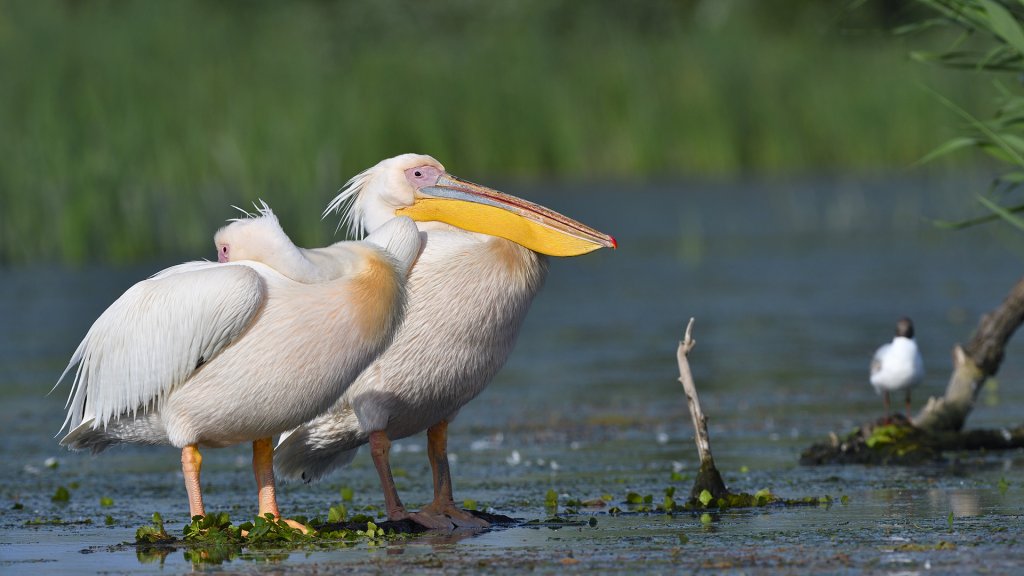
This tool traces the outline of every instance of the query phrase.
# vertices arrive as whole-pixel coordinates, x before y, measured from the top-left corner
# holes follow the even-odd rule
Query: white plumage
[[[341,242],[318,252],[330,273],[310,282],[299,276],[307,267],[300,252],[284,234],[268,207],[259,218],[239,220],[218,233],[218,239],[232,239],[236,251],[253,260],[226,263],[192,262],[169,268],[131,287],[98,318],[78,348],[62,378],[77,364],[65,425],[71,431],[60,443],[75,449],[99,451],[114,443],[170,444],[183,449],[183,462],[195,460],[195,482],[198,487],[198,446],[224,446],[244,441],[264,441],[317,415],[332,405],[361,371],[389,344],[404,311],[406,276],[420,248],[419,232],[409,218],[395,219],[362,242]],[[191,512],[202,514],[201,496],[189,489]],[[275,501],[265,500],[261,484],[261,511],[277,513]]]
[[[914,340],[914,329],[912,321],[905,317],[898,320],[896,334],[891,342],[882,346],[876,351],[871,364],[870,382],[878,393],[883,395],[887,419],[890,413],[890,402],[889,393],[894,392],[905,391],[907,415],[909,416],[910,408],[911,388],[922,382],[924,373],[922,357]]]
[[[582,246],[553,254],[566,255],[614,245],[614,239],[536,205],[461,181],[443,172],[443,166],[429,156],[405,155],[384,161],[355,177],[327,210],[342,210],[349,229],[373,231],[397,215],[410,212],[424,235],[423,250],[410,275],[406,319],[389,348],[356,381],[330,411],[288,433],[279,443],[275,464],[284,475],[313,480],[351,461],[360,445],[370,442],[391,520],[410,517],[431,528],[482,523],[454,506],[446,453],[446,426],[463,406],[479,394],[507,360],[532,299],[542,285],[547,271],[546,247],[566,240],[533,240],[533,232],[513,232],[537,221],[550,228],[536,232],[540,237],[552,230]],[[416,434],[428,429],[428,453],[434,473],[435,501],[417,514],[406,513],[394,487],[387,458],[390,441]],[[456,216],[449,217],[434,210],[417,218],[418,201],[437,202],[441,196]],[[460,213],[477,210],[476,202],[494,210],[478,220]],[[509,211],[519,220],[495,226]],[[536,252],[518,243],[532,243]]]

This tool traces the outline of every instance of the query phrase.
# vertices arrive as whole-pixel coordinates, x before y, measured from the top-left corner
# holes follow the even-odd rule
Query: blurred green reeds
[[[386,157],[409,150],[432,154],[456,174],[479,181],[761,176],[901,170],[954,133],[956,118],[920,85],[924,84],[965,105],[978,106],[986,91],[952,74],[910,62],[906,41],[867,26],[852,34],[840,2],[574,2],[551,0],[426,2],[387,0],[370,2],[0,1],[0,265],[31,261],[133,261],[160,255],[196,257],[211,252],[213,231],[240,206],[262,197],[276,210],[295,242],[311,246],[329,241],[335,224],[319,222],[320,211],[348,177]],[[774,14],[764,4],[777,4],[784,13]]]

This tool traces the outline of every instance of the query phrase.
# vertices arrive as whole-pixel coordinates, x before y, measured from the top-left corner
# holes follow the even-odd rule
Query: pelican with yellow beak
[[[253,444],[253,467],[258,487],[259,514],[279,515],[275,492],[272,437],[311,419],[331,407],[350,384],[390,342],[404,314],[406,276],[420,249],[420,234],[410,218],[393,219],[361,242],[341,242],[318,250],[315,258],[293,245],[265,204],[260,217],[241,219],[217,233],[218,262],[190,262],[170,268],[132,286],[97,319],[74,354],[61,380],[76,366],[65,425],[70,431],[60,443],[73,449],[99,451],[116,443],[167,444],[180,448],[191,517],[206,514],[200,487],[201,447],[219,447],[249,441]]]
[[[423,237],[423,249],[409,276],[407,314],[390,347],[365,371],[328,412],[285,434],[278,446],[274,463],[281,474],[311,481],[351,462],[360,446],[368,442],[383,490],[387,514],[390,520],[409,518],[433,530],[487,524],[455,506],[447,454],[447,426],[461,408],[485,388],[508,358],[530,304],[545,280],[549,256],[578,256],[604,247],[616,248],[614,238],[539,205],[454,177],[430,156],[407,154],[386,160],[354,177],[324,212],[344,212],[344,220],[357,235],[373,232],[399,215],[413,218]],[[433,471],[434,501],[413,514],[406,510],[397,494],[389,463],[390,442],[427,430],[428,456]]]

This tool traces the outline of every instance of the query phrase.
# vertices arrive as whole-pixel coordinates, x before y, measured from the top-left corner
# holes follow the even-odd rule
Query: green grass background
[[[167,255],[208,253],[214,230],[240,206],[263,197],[280,213],[294,241],[308,246],[328,241],[334,226],[318,221],[323,206],[349,177],[383,158],[410,150],[432,154],[456,174],[478,181],[771,177],[806,174],[900,171],[955,133],[958,120],[921,86],[935,89],[967,108],[984,110],[989,87],[966,76],[910,62],[907,52],[929,42],[926,37],[898,38],[884,31],[901,13],[869,6],[850,11],[845,2],[732,0],[623,2],[611,1],[508,0],[307,2],[213,1],[0,1],[0,266],[28,262],[126,262]]]

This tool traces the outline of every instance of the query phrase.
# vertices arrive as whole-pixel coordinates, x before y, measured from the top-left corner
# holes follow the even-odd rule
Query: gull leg
[[[258,489],[259,509],[259,514],[262,518],[266,513],[271,513],[275,519],[280,519],[280,515],[276,499],[276,493],[273,469],[273,446],[271,438],[264,438],[253,441],[253,468]],[[288,525],[305,533],[309,533],[309,528],[298,522],[288,519],[282,519]]]
[[[434,484],[434,501],[422,509],[420,514],[428,514],[435,517],[448,518],[458,527],[488,527],[489,523],[455,506],[453,496],[453,491],[450,470],[447,453],[447,421],[443,420],[428,429],[428,456],[432,468]]]
[[[205,516],[205,512],[201,494],[200,475],[202,457],[196,444],[191,444],[182,448],[181,463],[189,502],[190,518],[197,516]]]
[[[909,420],[911,412],[911,390],[908,388],[906,391],[905,403],[906,405],[906,415]]]
[[[890,398],[888,390],[883,391],[883,398],[885,409],[885,422],[888,423],[891,421],[890,412]]]

